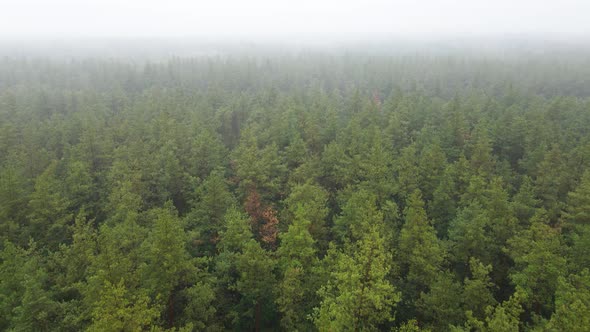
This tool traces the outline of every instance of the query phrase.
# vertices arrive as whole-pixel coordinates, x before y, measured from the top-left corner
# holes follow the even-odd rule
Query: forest
[[[587,53],[491,54],[332,54],[317,52],[277,54],[236,54],[142,60],[103,57],[55,58],[14,56],[0,57],[0,331],[393,331],[590,331],[590,57]]]

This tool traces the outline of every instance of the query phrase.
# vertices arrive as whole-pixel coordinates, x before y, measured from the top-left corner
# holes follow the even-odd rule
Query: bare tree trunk
[[[168,324],[169,328],[172,328],[174,323],[174,313],[173,298],[172,294],[170,294],[168,300]]]
[[[258,332],[260,331],[261,308],[260,303],[261,302],[257,301],[255,307],[255,331]]]

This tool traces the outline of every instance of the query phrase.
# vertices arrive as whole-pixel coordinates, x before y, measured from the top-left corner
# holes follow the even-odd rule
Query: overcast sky
[[[353,39],[394,37],[432,37],[492,35],[497,36],[537,35],[588,37],[590,33],[590,0],[405,0],[364,0],[354,1],[332,0],[213,0],[207,1],[191,0],[0,0],[0,38],[9,39],[32,38],[114,37],[182,37],[231,38],[245,40],[255,40],[267,38],[289,38],[312,39],[316,38]]]

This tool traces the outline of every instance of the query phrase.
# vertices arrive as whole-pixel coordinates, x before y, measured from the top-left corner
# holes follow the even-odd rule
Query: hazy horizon
[[[461,38],[514,38],[542,40],[587,41],[590,37],[590,2],[575,0],[537,2],[530,0],[516,2],[505,0],[490,2],[483,1],[449,0],[438,1],[430,0],[416,2],[371,0],[365,1],[340,1],[330,0],[321,2],[306,0],[297,2],[260,0],[244,2],[229,0],[208,2],[137,0],[119,2],[114,0],[96,1],[59,0],[50,2],[38,0],[25,0],[5,2],[0,18],[0,40],[12,42],[35,41],[117,39],[187,39],[203,41],[296,43],[305,44],[354,42],[372,40],[445,40]]]

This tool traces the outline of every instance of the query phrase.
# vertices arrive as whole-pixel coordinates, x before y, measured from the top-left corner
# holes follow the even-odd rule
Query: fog
[[[515,0],[482,1],[478,0],[433,0],[405,1],[365,0],[361,1],[313,0],[288,1],[282,0],[253,0],[249,1],[227,0],[203,1],[173,0],[166,1],[148,0],[52,0],[0,0],[0,56],[85,57],[131,57],[135,59],[164,59],[173,56],[192,56],[226,54],[253,54],[296,53],[309,50],[342,54],[353,52],[374,53],[422,53],[435,54],[470,53],[502,55],[525,51],[534,54],[590,54],[590,1],[578,0],[547,1]]]
[[[365,0],[361,1],[315,0],[253,0],[249,1],[229,0],[200,1],[178,0],[161,1],[153,0],[52,0],[2,0],[0,15],[0,40],[47,40],[81,38],[190,38],[198,38],[204,40],[257,41],[267,40],[295,42],[352,41],[389,38],[426,39],[457,37],[529,37],[555,39],[589,38],[590,32],[590,2],[583,0],[538,1],[530,0],[498,0],[492,1],[470,0],[431,0],[405,1]]]

